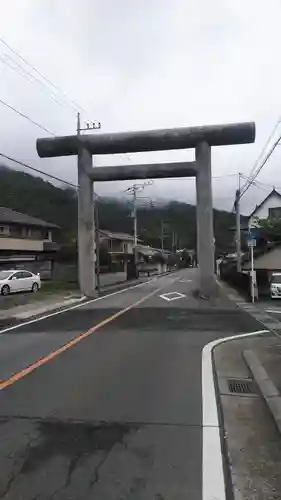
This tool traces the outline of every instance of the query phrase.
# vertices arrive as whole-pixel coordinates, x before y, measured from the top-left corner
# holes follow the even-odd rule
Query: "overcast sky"
[[[13,0],[1,3],[0,37],[4,40],[65,93],[69,101],[74,100],[88,112],[82,118],[99,120],[102,124],[102,132],[163,128],[255,120],[257,128],[256,144],[251,145],[212,148],[214,207],[231,209],[238,177],[235,173],[241,172],[247,175],[281,113],[280,27],[281,13],[280,0],[185,0],[65,0]],[[0,41],[0,98],[56,134],[62,135],[75,133],[76,117],[71,105],[63,106],[51,100],[50,95],[61,102],[66,98],[52,87],[48,88],[26,75],[26,70],[41,80],[37,74],[4,45]],[[0,151],[72,182],[77,182],[75,158],[50,159],[40,160],[37,156],[35,145],[36,138],[48,135],[0,104]],[[259,181],[269,184],[250,189],[243,200],[242,211],[247,214],[270,190],[273,185],[281,187],[281,148],[277,149],[260,174]],[[146,196],[175,199],[191,202],[195,200],[194,180],[161,180],[146,189]],[[193,151],[146,153],[127,156],[96,157],[97,165],[120,163],[192,158]],[[108,185],[102,184],[96,187],[98,193],[122,193],[127,186],[123,182]]]

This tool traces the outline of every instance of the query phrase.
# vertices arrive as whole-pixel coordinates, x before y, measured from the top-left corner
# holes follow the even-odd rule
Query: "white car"
[[[270,282],[270,295],[272,299],[277,298],[281,299],[281,273],[272,273],[271,279]]]
[[[9,295],[7,294],[23,291],[29,291],[36,292],[40,289],[41,285],[40,274],[36,275],[31,272],[24,270],[0,270],[0,293],[3,295]]]

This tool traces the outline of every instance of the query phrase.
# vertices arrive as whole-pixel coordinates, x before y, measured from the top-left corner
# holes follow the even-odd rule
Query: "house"
[[[258,205],[256,207],[250,215],[249,217],[248,224],[249,227],[258,226],[258,219],[275,218],[281,218],[281,194],[274,188],[263,201]]]
[[[259,295],[269,295],[269,285],[271,277],[273,272],[281,272],[281,247],[280,243],[270,243],[263,248],[256,248],[254,251],[254,259],[253,266],[256,273],[257,280],[259,292]],[[251,268],[251,261],[249,256],[246,257],[242,263],[242,272],[250,274]]]
[[[100,246],[100,259],[101,267],[108,267],[108,270],[113,271],[123,271],[127,272],[127,265],[128,261],[134,262],[134,252],[135,248],[134,241],[134,236],[126,233],[113,232],[108,230],[99,230]],[[136,248],[137,252],[137,260],[139,264],[138,268],[145,271],[149,268],[155,268],[155,271],[160,269],[163,260],[163,266],[166,266],[167,257],[165,258],[163,251],[147,246],[140,244],[143,242],[138,239],[138,244]],[[101,256],[104,251],[108,254],[108,260],[105,264]],[[159,257],[161,253],[162,258]]]
[[[22,267],[27,268],[35,272],[50,273],[54,256],[59,247],[53,240],[53,232],[58,226],[28,215],[17,212],[9,208],[4,207],[0,207],[0,268],[17,268]]]
[[[99,233],[101,247],[102,246],[106,247],[108,251],[112,256],[117,255],[129,254],[133,254],[134,246],[134,237],[131,235],[126,233],[107,231],[109,230],[100,230]]]
[[[100,261],[101,267],[106,267],[108,271],[127,271],[127,262],[133,259],[134,251],[134,237],[130,234],[119,232],[115,232],[107,230],[99,229],[100,251]]]
[[[268,271],[269,275],[273,272],[281,272],[281,244],[268,244],[267,248],[261,249],[254,252],[254,269],[257,271]],[[251,271],[251,264],[250,260],[246,260],[242,265],[243,271]]]

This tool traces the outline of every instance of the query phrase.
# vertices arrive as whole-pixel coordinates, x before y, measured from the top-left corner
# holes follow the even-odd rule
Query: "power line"
[[[76,111],[79,110],[87,114],[86,110],[75,101],[70,99],[67,97],[65,92],[63,91],[47,77],[42,73],[33,65],[27,61],[27,59],[22,56],[17,50],[12,47],[2,38],[0,38],[1,43],[5,46],[24,62],[26,64],[37,74],[58,92],[64,96],[64,99],[74,106]]]
[[[21,112],[15,108],[4,101],[0,99],[0,103],[16,113],[20,116],[26,119],[34,125],[38,127],[48,133],[54,136],[56,136],[57,135],[39,123],[35,121],[25,114]]]
[[[40,174],[57,181],[69,186],[70,187],[76,189],[74,190],[78,190],[78,185],[74,184],[70,182],[48,173],[47,173],[28,164],[9,156],[4,154],[5,153],[0,152],[0,156],[8,160],[24,167],[30,170]],[[102,204],[103,200],[95,191],[94,194]]]
[[[226,174],[218,176],[212,176],[212,180],[217,179],[225,179],[226,177],[230,177],[237,176],[237,173],[228,173],[230,174]],[[195,177],[187,177],[185,178],[180,178],[180,181],[195,181]],[[160,180],[168,180],[169,182],[172,181],[179,181],[179,178],[168,178],[164,179],[157,179]]]
[[[256,168],[259,162],[266,150],[275,133],[281,122],[281,116],[280,116],[274,126],[260,153],[255,162],[249,174],[249,181],[244,184],[241,189],[240,195],[240,199],[245,193],[249,188],[251,184],[249,184],[252,178],[256,178],[261,169],[259,169],[258,167],[256,175],[255,172]],[[281,137],[280,137],[276,144],[276,145],[280,142]],[[272,151],[274,150],[276,146],[275,145]],[[272,154],[271,152],[269,156]],[[262,167],[264,166],[263,164]]]
[[[73,188],[78,189],[78,186],[70,182],[48,173],[46,173],[43,171],[21,161],[0,152],[0,156],[8,160],[27,168],[33,171],[41,174],[52,179],[63,183]]]
[[[265,184],[259,181],[254,180],[252,184],[251,183],[251,187],[255,187],[262,190],[267,192],[266,186],[270,186],[270,185]],[[249,181],[251,181],[251,179],[243,174],[241,174],[241,177],[248,182]]]
[[[10,68],[18,74],[24,78],[30,83],[34,83],[35,82],[39,83],[40,86],[41,84],[41,90],[51,99],[62,107],[65,107],[67,110],[67,104],[58,100],[50,91],[50,90],[39,78],[35,77],[32,73],[28,71],[21,65],[7,54],[3,54],[6,55],[15,65],[16,63],[16,67],[11,64],[7,60],[0,56],[0,60]],[[71,111],[76,112],[76,110],[74,107],[70,107]]]
[[[239,199],[242,197],[253,183],[268,160],[271,156],[275,149],[279,144],[281,140],[281,135],[280,135],[276,142],[273,145],[265,157],[263,161],[255,173],[251,178],[249,182],[241,193]]]

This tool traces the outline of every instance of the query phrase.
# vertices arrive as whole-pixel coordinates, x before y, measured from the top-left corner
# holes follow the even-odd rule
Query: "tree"
[[[271,218],[269,217],[265,219],[259,219],[258,222],[258,226],[260,229],[260,236],[270,242],[271,241],[281,241],[281,218]]]
[[[42,179],[23,172],[0,166],[0,194],[1,206],[9,208],[44,220],[58,225],[60,229],[59,233],[55,237],[57,242],[75,247],[77,238],[77,194],[75,189],[58,187]],[[157,206],[146,206],[138,207],[138,235],[143,242],[155,248],[161,248],[161,224],[164,223],[164,248],[172,250],[175,239],[177,248],[196,249],[196,207],[187,203],[175,201],[169,201]],[[130,208],[126,199],[101,198],[98,203],[100,228],[118,232],[133,234],[133,221],[130,215]],[[219,210],[214,210],[214,227],[216,243],[216,247],[220,252],[227,251],[229,246],[233,241],[233,234],[229,229],[235,222],[234,214]]]

